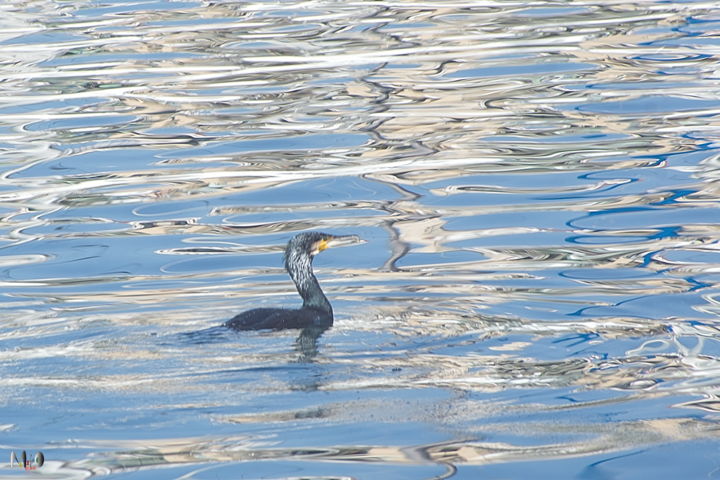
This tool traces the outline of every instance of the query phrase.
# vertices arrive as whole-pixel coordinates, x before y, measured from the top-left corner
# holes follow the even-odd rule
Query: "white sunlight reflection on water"
[[[0,32],[1,290],[5,318],[0,327],[4,444],[11,450],[43,451],[48,463],[36,472],[63,478],[115,475],[139,479],[149,474],[177,478],[474,478],[479,477],[666,478],[710,476],[717,471],[718,347],[718,65],[720,20],[713,2],[441,2],[106,2],[17,2],[1,6]],[[325,252],[316,259],[316,271],[336,313],[336,324],[319,338],[294,331],[236,333],[218,325],[248,307],[298,304],[295,292],[282,267],[281,251],[292,234],[308,229],[358,235],[368,242]]]

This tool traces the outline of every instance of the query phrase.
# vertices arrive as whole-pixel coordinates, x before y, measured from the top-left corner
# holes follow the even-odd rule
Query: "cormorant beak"
[[[316,245],[316,250],[318,253],[329,248],[352,245],[366,242],[356,235],[348,235],[346,236],[333,236],[325,238],[319,241]]]

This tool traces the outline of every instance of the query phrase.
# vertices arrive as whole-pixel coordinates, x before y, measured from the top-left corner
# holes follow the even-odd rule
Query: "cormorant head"
[[[360,238],[355,235],[339,236],[318,232],[305,232],[297,235],[290,240],[286,249],[285,256],[290,257],[303,253],[307,255],[311,258],[328,248],[347,245],[360,242]]]
[[[312,270],[312,261],[315,255],[324,250],[331,247],[345,245],[362,242],[359,237],[353,235],[347,236],[338,236],[317,232],[305,232],[297,235],[290,240],[285,251],[285,267],[296,286],[298,291],[303,299],[303,306],[317,308],[332,313],[332,309],[329,302],[323,293]]]

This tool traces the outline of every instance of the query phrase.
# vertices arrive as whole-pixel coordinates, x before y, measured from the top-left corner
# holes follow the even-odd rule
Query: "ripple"
[[[717,444],[718,334],[718,178],[716,8],[712,2],[587,3],[453,2],[398,5],[384,1],[340,3],[112,2],[1,5],[0,158],[3,182],[0,188],[0,286],[5,320],[0,328],[0,380],[6,416],[20,420],[2,428],[12,449],[44,450],[48,472],[60,479],[112,475],[139,479],[160,466],[181,478],[261,476],[434,478],[558,476],[611,477],[662,469],[657,478],[707,477]],[[297,231],[316,230],[359,235],[368,243],[322,253],[315,261],[317,275],[333,305],[337,323],[319,337],[292,331],[236,334],[218,326],[240,311],[260,305],[296,306],[300,300],[282,267],[283,246]]]

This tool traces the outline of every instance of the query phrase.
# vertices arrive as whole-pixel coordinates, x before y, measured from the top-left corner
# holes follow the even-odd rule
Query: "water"
[[[714,2],[398,2],[19,1],[0,6],[1,289],[0,372],[2,451],[44,452],[46,464],[35,473],[62,479],[108,476],[125,479],[304,478],[497,478],[660,479],[720,477],[717,411],[720,407],[718,168],[720,18]],[[216,326],[248,307],[297,304],[297,297],[282,268],[281,250],[293,233],[309,230],[360,235],[367,243],[322,252],[315,269],[334,306],[337,324],[317,339],[293,331],[235,333]],[[5,463],[0,476],[14,479],[26,473]]]

